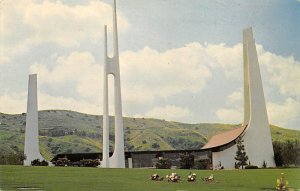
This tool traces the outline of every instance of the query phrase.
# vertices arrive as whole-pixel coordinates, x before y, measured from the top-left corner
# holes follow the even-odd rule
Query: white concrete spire
[[[250,39],[252,39],[252,33],[248,31],[244,30],[243,47],[243,61],[244,79],[244,120],[243,125],[248,125],[250,118],[250,99],[249,74],[249,61],[248,54],[247,41]],[[250,34],[245,34],[248,33]]]
[[[235,157],[237,149],[235,142],[237,138],[241,136],[244,141],[245,150],[251,164],[262,168],[264,161],[267,165],[267,167],[275,167],[274,155],[270,129],[268,119],[264,95],[258,60],[255,43],[252,32],[252,28],[248,28],[243,31],[243,46],[244,90],[244,121],[242,127],[216,135],[204,146],[205,149],[210,148],[212,149],[212,156],[213,168],[217,167],[221,163],[224,168],[229,169],[235,168]]]
[[[273,148],[270,128],[269,125],[263,88],[262,82],[256,49],[255,40],[253,39],[252,28],[248,28],[243,31],[244,63],[244,97],[245,101],[244,102],[245,109],[244,125],[248,125],[243,137],[245,148],[252,165],[255,165],[261,167],[264,161],[266,162],[268,167],[274,167],[275,165]]]
[[[104,75],[103,110],[103,158],[101,166],[108,168],[125,168],[124,142],[124,137],[123,122],[122,111],[121,88],[120,79],[119,58],[118,43],[117,24],[116,5],[116,1],[114,0],[113,11],[113,57],[108,57],[107,52],[107,28],[108,27],[104,26],[104,37],[105,41],[104,46]],[[114,91],[115,125],[115,142],[113,155],[109,159],[109,108],[108,85],[108,75],[114,75]]]
[[[29,75],[28,90],[27,112],[26,117],[25,141],[24,150],[24,154],[26,155],[26,159],[24,161],[24,166],[30,166],[32,161],[36,159],[44,160],[44,159],[41,155],[39,149],[39,142],[38,121],[38,114],[37,93],[37,75],[35,74],[31,74],[33,75]]]

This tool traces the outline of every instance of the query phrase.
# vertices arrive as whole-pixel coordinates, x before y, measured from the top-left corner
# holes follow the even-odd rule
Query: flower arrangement
[[[158,174],[153,174],[150,176],[150,180],[157,181],[163,181],[164,178],[159,176]]]
[[[214,181],[214,176],[212,173],[211,175],[207,177],[201,178],[203,181],[212,182]]]
[[[171,173],[171,175],[166,175],[166,178],[168,182],[179,182],[181,180],[179,175],[176,173]]]
[[[190,173],[188,176],[187,182],[188,180],[188,182],[192,182],[196,181],[196,173]]]
[[[281,173],[281,177],[279,178],[277,178],[276,186],[276,190],[283,191],[285,191],[286,190],[288,185],[288,181],[286,179],[285,181],[284,174],[285,173]]]

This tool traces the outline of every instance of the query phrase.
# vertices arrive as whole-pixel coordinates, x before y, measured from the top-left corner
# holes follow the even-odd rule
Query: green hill
[[[186,149],[197,149],[202,147],[214,134],[232,129],[240,125],[222,124],[210,124],[206,123],[196,124],[189,124],[155,119],[137,118],[124,118],[125,142],[125,147],[126,151],[155,150]],[[102,116],[90,115],[71,111],[57,110],[47,110],[45,111],[39,111],[39,120],[40,146],[41,152],[46,159],[50,159],[58,153],[96,152],[100,152],[102,147]],[[26,122],[26,113],[13,115],[0,113],[0,153],[3,154],[20,151],[23,151],[24,143],[24,133]],[[300,139],[300,131],[286,129],[271,125],[272,137],[274,141],[282,141]],[[110,136],[112,141],[114,137],[114,129],[111,128]],[[114,119],[110,116],[110,123],[112,128],[114,125]]]

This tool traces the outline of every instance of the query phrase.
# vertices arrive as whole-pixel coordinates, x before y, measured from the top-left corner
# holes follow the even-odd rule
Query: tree
[[[210,159],[202,159],[195,161],[194,169],[206,170],[210,168],[209,167],[211,163]]]
[[[4,164],[5,165],[22,165],[24,160],[26,159],[26,157],[23,152],[19,152],[15,153],[11,153],[5,154],[0,153],[0,165]]]
[[[190,154],[184,154],[180,156],[180,168],[183,169],[189,169],[193,168],[194,164],[194,155]]]
[[[297,141],[294,142],[290,140],[287,140],[283,145],[282,155],[284,163],[287,166],[292,165],[296,165],[297,161],[296,162],[297,156],[297,151],[296,147],[297,145]]]
[[[161,160],[160,158],[156,164],[156,168],[159,169],[170,169],[172,165],[170,160],[167,158],[161,158]]]
[[[280,142],[277,141],[273,142],[274,158],[276,166],[283,166],[284,163],[282,153],[283,148],[283,144]]]
[[[274,156],[274,161],[275,159],[276,166],[287,166],[294,165],[296,166],[300,164],[300,145],[298,140],[293,141],[289,140],[285,141],[287,142],[279,142],[277,141],[273,142]]]
[[[48,162],[44,160],[42,161],[38,160],[40,159],[36,159],[32,161],[31,160],[31,165],[34,166],[47,166],[50,164]]]
[[[236,142],[237,144],[237,150],[235,160],[238,162],[236,163],[238,167],[242,167],[243,170],[244,168],[244,166],[247,165],[248,157],[246,154],[244,145],[243,144],[243,140],[239,137]]]
[[[157,149],[161,147],[160,146],[158,143],[153,143],[152,146],[153,149]]]

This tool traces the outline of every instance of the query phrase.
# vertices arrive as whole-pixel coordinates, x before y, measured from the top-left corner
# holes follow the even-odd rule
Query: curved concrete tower
[[[26,117],[25,141],[24,149],[24,153],[26,156],[26,160],[24,160],[24,166],[30,166],[32,161],[36,159],[44,160],[44,159],[41,155],[39,149],[39,143],[38,122],[38,115],[37,94],[37,74],[31,74],[33,75],[29,75],[28,90],[27,112]]]
[[[117,24],[116,5],[116,1],[114,0],[113,11],[113,57],[109,57],[107,54],[107,28],[108,27],[104,26],[104,40],[105,38],[104,47],[104,85],[103,108],[103,149],[102,162],[101,166],[108,168],[125,168],[124,142],[124,135],[123,124],[122,111],[121,90],[120,79],[119,58],[118,43]],[[109,159],[109,112],[108,89],[108,75],[114,75],[114,91],[115,125],[115,142],[113,155]]]
[[[244,72],[244,121],[242,126],[236,129],[215,135],[209,141],[202,149],[208,149],[212,151],[212,162],[214,168],[219,168],[218,164],[222,164],[223,167],[227,169],[231,169],[235,168],[235,157],[237,149],[235,140],[241,136],[244,141],[245,150],[251,164],[260,167],[262,167],[264,161],[266,162],[268,167],[275,167],[274,155],[271,136],[268,119],[260,72],[256,48],[251,28],[248,28],[243,31],[243,58],[244,66],[243,64]]]
[[[268,119],[263,89],[255,43],[255,41],[253,37],[252,28],[248,28],[243,31],[243,49],[244,69],[244,125],[247,125],[247,129],[245,130],[243,138],[246,152],[252,165],[255,165],[261,167],[264,161],[266,162],[268,167],[275,167],[274,154],[270,129]]]

